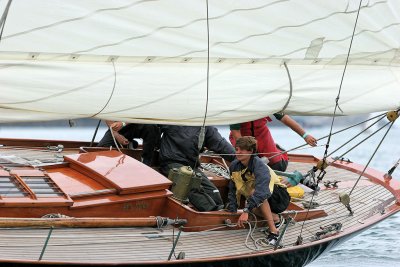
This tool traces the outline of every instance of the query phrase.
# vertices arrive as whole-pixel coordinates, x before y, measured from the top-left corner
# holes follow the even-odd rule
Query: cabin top
[[[123,195],[141,196],[147,193],[153,192],[158,195],[170,195],[168,189],[172,183],[168,179],[151,168],[132,158],[114,150],[115,151],[104,151],[65,155],[64,160],[66,164],[59,164],[45,170],[23,166],[9,169],[0,169],[0,205],[6,205],[10,206],[23,204],[36,206],[38,205],[47,205],[51,203],[56,206],[73,206],[76,201],[81,202],[85,199],[92,199],[95,195],[102,199],[106,195],[114,195],[123,197]]]
[[[71,168],[79,171],[83,173],[91,173],[91,178],[103,185],[109,188],[115,188],[119,194],[136,193],[167,189],[172,184],[170,180],[151,168],[132,158],[115,150],[108,151],[90,152],[65,156],[65,161],[70,163]]]

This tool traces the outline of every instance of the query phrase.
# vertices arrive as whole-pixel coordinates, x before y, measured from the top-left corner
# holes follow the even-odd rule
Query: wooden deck
[[[46,249],[43,255],[42,261],[96,264],[138,263],[166,261],[169,255],[178,230],[169,228],[163,230],[152,228],[58,228],[53,230]],[[382,186],[371,182],[363,177],[351,195],[351,207],[354,213],[351,217],[345,205],[338,203],[338,197],[341,192],[349,192],[357,179],[359,175],[349,171],[330,167],[324,180],[340,180],[338,189],[326,189],[322,184],[321,191],[313,199],[328,213],[327,217],[306,221],[302,233],[304,245],[325,241],[312,241],[316,232],[320,231],[320,227],[336,223],[343,223],[342,231],[337,235],[345,235],[371,225],[400,209],[398,205],[394,208],[395,198],[391,192]],[[221,257],[230,257],[263,253],[273,253],[273,247],[259,247],[260,251],[255,251],[249,248],[257,249],[249,238],[248,247],[245,242],[249,229],[225,231],[218,229],[213,231],[193,232],[182,232],[175,251],[176,256],[181,251],[185,252],[185,260],[217,259]],[[50,229],[35,229],[19,228],[17,229],[0,229],[0,257],[2,261],[32,261],[37,263]],[[295,249],[295,243],[300,232],[303,222],[297,222],[289,226],[283,240],[283,250]],[[307,171],[314,165],[311,163],[291,163],[289,170]],[[264,237],[263,233],[256,229],[253,235],[255,239]],[[310,199],[311,195],[307,194],[306,199]],[[176,260],[173,255],[172,261]],[[336,238],[336,236],[326,238]],[[390,211],[386,207],[390,207]]]

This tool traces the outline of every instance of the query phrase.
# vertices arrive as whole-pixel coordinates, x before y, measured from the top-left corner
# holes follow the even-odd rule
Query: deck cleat
[[[336,234],[340,232],[342,228],[342,223],[333,223],[331,224],[326,226],[322,226],[320,227],[321,231],[318,231],[315,235],[315,240],[319,240],[324,238],[329,237]]]
[[[304,208],[309,209],[314,209],[320,206],[320,204],[318,202],[314,201],[303,201],[302,204]]]

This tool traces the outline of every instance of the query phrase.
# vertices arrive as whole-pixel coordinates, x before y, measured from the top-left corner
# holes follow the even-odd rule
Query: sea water
[[[347,241],[319,258],[308,266],[313,267],[389,267],[395,267],[400,266],[400,214],[396,214],[357,236]],[[30,138],[91,141],[94,131],[94,127],[76,127],[64,128],[44,126],[30,127],[30,128],[14,126],[0,126],[0,137],[21,138]],[[370,167],[386,172],[393,166],[400,157],[400,144],[397,140],[400,134],[400,128],[392,127],[376,154],[370,163]],[[367,164],[384,134],[385,129],[370,138],[358,147],[348,153],[344,157],[361,164]],[[296,147],[304,143],[301,137],[286,127],[271,127],[272,134],[276,142],[286,149]],[[362,130],[361,128],[353,128],[345,132],[331,136],[328,154]],[[296,153],[312,154],[318,157],[323,157],[328,139],[318,140],[318,147],[314,148],[307,147],[292,151]],[[340,156],[355,144],[368,137],[372,132],[366,132],[331,156]],[[322,127],[310,128],[306,131],[317,138],[327,135],[330,131],[330,127]],[[223,126],[218,129],[224,137],[228,138],[229,128]],[[95,140],[99,140],[105,132],[105,128],[101,127]],[[394,179],[400,180],[400,165],[393,175]],[[334,127],[333,132],[340,129]]]
[[[319,258],[308,266],[311,267],[400,267],[400,213],[397,213],[357,236],[345,242]],[[400,144],[398,140],[400,133],[400,128],[391,128],[371,162],[369,166],[386,173],[397,161],[400,157]],[[353,161],[364,165],[367,164],[382,138],[386,127],[366,141],[359,147],[349,152],[345,157]],[[271,130],[275,140],[287,149],[301,144],[301,138],[287,128],[276,128]],[[347,141],[363,129],[355,128],[340,134],[335,135],[331,137],[330,143],[328,151],[332,151],[337,147]],[[308,149],[297,151],[299,153],[310,153],[318,157],[322,157],[325,150],[326,139],[317,142],[323,146],[313,149]],[[337,152],[332,156],[339,156],[343,153],[348,150],[356,143],[369,136],[373,132],[367,132],[362,134],[356,140]],[[317,137],[325,136],[330,131],[329,127],[315,128],[307,129],[307,131]],[[393,179],[400,180],[400,165],[393,174]]]

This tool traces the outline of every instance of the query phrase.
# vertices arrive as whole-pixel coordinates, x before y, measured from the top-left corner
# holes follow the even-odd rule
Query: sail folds
[[[20,0],[12,2],[5,20],[0,45],[0,122],[31,121],[92,117],[136,122],[196,125],[202,124],[207,104],[207,124],[224,124],[246,121],[268,115],[283,109],[290,114],[313,115],[332,115],[334,109],[356,19],[359,1],[320,1],[316,0],[270,1],[244,1],[210,0],[208,8],[205,0],[91,1]],[[397,109],[400,105],[400,2],[395,0],[381,1],[362,1],[339,101],[339,116]],[[0,11],[4,13],[6,5],[2,2]],[[208,52],[210,62],[207,76]]]

